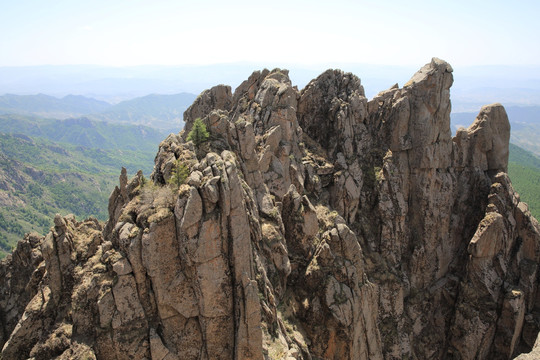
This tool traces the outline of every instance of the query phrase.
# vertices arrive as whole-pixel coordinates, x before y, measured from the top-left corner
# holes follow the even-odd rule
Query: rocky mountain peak
[[[532,349],[539,329],[538,264],[540,253],[540,226],[516,194],[507,175],[509,122],[501,104],[485,106],[471,126],[450,137],[450,87],[453,81],[451,65],[434,58],[401,87],[395,86],[368,100],[358,77],[338,70],[327,70],[300,91],[292,84],[285,69],[256,71],[233,92],[223,84],[203,92],[184,114],[186,128],[179,134],[170,134],[160,145],[150,183],[139,174],[129,181],[124,170],[109,202],[110,221],[104,227],[92,220],[81,223],[70,217],[55,219],[55,226],[47,236],[27,235],[11,257],[0,264],[0,300],[2,356],[7,358],[190,359],[507,359]],[[201,145],[186,140],[196,118],[201,118],[211,136]],[[180,170],[186,172],[181,186],[170,184]]]

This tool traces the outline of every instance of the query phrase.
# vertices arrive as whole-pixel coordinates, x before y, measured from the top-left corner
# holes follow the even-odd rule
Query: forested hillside
[[[508,171],[510,177],[514,188],[519,193],[522,200],[528,204],[531,212],[535,218],[540,219],[540,158],[537,157],[530,152],[523,149],[514,144],[510,144],[510,153]]]
[[[27,232],[36,231],[42,234],[47,232],[56,213],[66,214],[73,213],[80,219],[93,216],[104,222],[107,218],[107,206],[109,195],[117,183],[121,167],[126,167],[131,177],[140,168],[147,177],[152,170],[154,151],[90,148],[26,136],[0,133],[0,257],[4,257],[15,243]],[[140,147],[150,147],[147,143]]]
[[[83,118],[75,118],[63,120],[46,119],[21,115],[0,115],[0,132],[9,133],[18,133],[33,137],[38,137],[57,142],[68,143],[85,147],[107,149],[125,149],[139,151],[155,152],[160,141],[165,137],[166,133],[149,127],[123,124],[117,124]]]

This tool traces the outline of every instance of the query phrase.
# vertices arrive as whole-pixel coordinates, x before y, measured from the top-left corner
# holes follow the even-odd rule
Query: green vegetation
[[[22,134],[27,137],[39,137],[56,142],[67,143],[87,148],[144,151],[151,152],[154,156],[159,144],[166,134],[157,130],[143,126],[116,124],[82,118],[61,120],[45,119],[20,115],[0,115],[0,132],[16,134]]]
[[[540,136],[540,126],[537,124],[512,124],[511,137],[511,141],[520,147],[527,150],[533,152],[536,156],[540,156],[540,143],[537,141]]]
[[[364,175],[364,181],[366,186],[370,188],[373,188],[377,186],[378,181],[382,180],[381,179],[381,168],[380,166],[376,166],[370,167],[369,165],[365,164],[362,166],[362,170]]]
[[[508,172],[515,190],[520,194],[521,200],[527,203],[532,214],[535,218],[540,219],[540,159],[531,153],[513,144],[510,144],[510,151]]]
[[[116,184],[122,165],[133,175],[139,169],[148,174],[152,171],[154,157],[160,142],[166,135],[164,131],[140,125],[130,125],[129,123],[148,124],[163,129],[177,128],[182,114],[195,98],[192,94],[151,95],[113,105],[81,96],[69,96],[59,99],[45,95],[25,96],[10,95],[0,96],[0,122],[0,258],[4,257],[26,232],[33,231],[43,234],[49,231],[55,213],[65,215],[72,212],[79,220],[93,215],[103,221],[107,219],[108,197]],[[175,183],[182,183],[187,176],[187,169],[184,164],[175,168]],[[205,127],[195,135],[197,141],[205,142]],[[58,120],[54,117],[80,116],[84,114],[92,114],[85,117]],[[109,120],[117,123],[109,123],[97,120]],[[53,118],[46,119],[39,116],[48,116]]]
[[[149,151],[134,150],[89,148],[68,144],[64,144],[42,139],[15,134],[11,135],[0,133],[0,153],[6,157],[28,164],[46,172],[51,171],[56,172],[60,171],[78,173],[102,173],[105,169],[113,172],[117,176],[123,165],[129,172],[134,173],[140,168],[146,173],[150,173],[153,168],[153,160],[155,156],[155,150]]]
[[[184,162],[179,159],[178,159],[175,164],[175,168],[172,170],[170,180],[169,178],[169,183],[178,189],[186,180],[189,175],[189,170],[188,166]]]
[[[197,118],[194,123],[192,128],[188,135],[187,140],[189,141],[193,141],[196,147],[199,147],[200,145],[208,140],[209,134],[204,123],[203,122],[200,118]]]
[[[148,174],[152,169],[154,152],[111,149],[107,150],[88,148],[20,135],[11,135],[0,133],[0,258],[4,257],[26,232],[33,231],[45,234],[52,225],[52,220],[56,212],[65,215],[72,212],[79,220],[93,215],[103,222],[108,218],[107,210],[108,198],[115,186],[122,166],[132,175],[139,169]]]
[[[524,165],[525,166],[540,169],[540,157],[529,151],[517,145],[510,143],[509,148],[509,162],[512,162]]]

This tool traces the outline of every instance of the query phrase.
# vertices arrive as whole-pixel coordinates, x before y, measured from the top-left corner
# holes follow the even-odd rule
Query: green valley
[[[72,118],[63,120],[47,119],[29,116],[8,114],[10,115],[0,115],[0,132],[27,135],[25,136],[44,138],[56,142],[73,144],[89,148],[112,149],[123,149],[141,151],[155,152],[160,141],[165,137],[166,133],[147,126],[110,123],[102,121],[91,120],[87,118]]]
[[[540,158],[537,157],[530,152],[510,143],[510,151],[508,172],[515,190],[520,194],[521,200],[527,203],[532,214],[536,219],[540,219]]]
[[[34,231],[43,234],[47,232],[52,223],[52,219],[57,212],[63,215],[72,213],[79,219],[94,216],[104,222],[108,216],[107,211],[108,197],[117,183],[121,167],[125,166],[131,177],[140,168],[147,177],[151,173],[157,142],[151,150],[99,149],[64,143],[53,142],[49,140],[21,135],[0,133],[0,258],[5,256],[19,239],[27,232]],[[151,147],[147,143],[141,148]]]
[[[107,218],[108,198],[117,183],[121,167],[125,167],[132,177],[140,168],[147,177],[152,171],[154,158],[159,144],[167,135],[166,128],[178,131],[182,124],[178,119],[195,95],[189,94],[172,95],[151,95],[113,105],[80,96],[67,96],[61,99],[43,95],[27,96],[5,95],[0,98],[0,258],[4,257],[26,232],[33,231],[43,234],[47,232],[56,213],[64,215],[72,213],[79,219],[94,216],[104,222]],[[94,115],[64,119],[53,118],[64,115],[79,116],[86,111]]]

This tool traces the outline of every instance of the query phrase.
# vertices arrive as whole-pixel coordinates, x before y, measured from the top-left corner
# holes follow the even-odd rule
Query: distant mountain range
[[[179,132],[183,126],[182,115],[195,98],[193,94],[150,95],[114,104],[86,97],[69,95],[61,98],[40,94],[36,95],[8,95],[0,96],[0,258],[9,253],[14,243],[29,231],[47,232],[55,213],[67,214],[72,213],[80,219],[95,215],[101,221],[106,221],[108,198],[115,185],[122,166],[126,167],[131,177],[140,168],[148,177],[153,168],[153,161],[159,144],[169,132]]]
[[[183,127],[183,112],[192,104],[197,95],[186,93],[169,95],[161,95],[153,94],[121,102],[99,113],[90,114],[89,116],[96,119],[113,122],[125,122],[133,124],[140,124],[161,129],[175,129],[175,132],[179,132]]]
[[[109,103],[82,96],[68,95],[60,99],[55,97],[43,94],[33,95],[19,95],[7,94],[0,97],[0,113],[14,113],[57,118],[62,118],[100,112],[107,110],[112,106]]]
[[[96,148],[109,150],[120,149],[150,152],[155,152],[158,145],[167,134],[165,131],[139,125],[119,124],[93,120],[86,118],[74,118],[62,120],[46,119],[21,115],[0,115],[0,132],[16,134],[22,134],[26,136],[43,138],[55,142],[66,143],[89,148]]]
[[[69,95],[59,99],[55,97],[43,94],[33,95],[17,95],[7,94],[0,97],[0,114],[9,114],[32,115],[46,118],[61,119],[84,116],[90,119],[118,123],[126,123],[149,126],[154,128],[179,132],[183,126],[183,112],[195,101],[196,95],[187,93],[169,95],[160,95],[154,94],[121,102],[115,105],[106,102],[82,96]]]
[[[392,66],[388,65],[348,63],[304,64],[278,63],[267,61],[254,63],[236,63],[193,66],[141,66],[113,67],[86,65],[76,65],[0,67],[0,93],[30,94],[43,93],[61,97],[70,94],[78,94],[113,103],[154,93],[163,94],[177,94],[182,92],[196,94],[219,83],[229,85],[234,89],[255,70],[279,68],[290,70],[291,81],[301,89],[311,80],[330,68],[351,72],[360,78],[368,99],[380,92],[387,89],[395,83],[404,84],[416,70],[416,66]],[[454,110],[460,112],[476,110],[480,105],[493,102],[500,102],[506,105],[540,105],[540,66],[459,66],[452,67],[455,81],[451,91]]]

